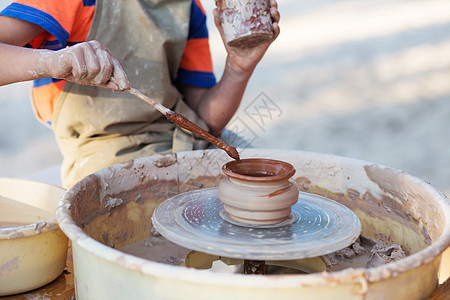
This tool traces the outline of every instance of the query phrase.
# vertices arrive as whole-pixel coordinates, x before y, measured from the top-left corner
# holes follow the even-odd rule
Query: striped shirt
[[[28,43],[26,47],[57,50],[86,41],[93,18],[96,4],[96,0],[48,0],[44,1],[34,0],[16,0],[2,11],[0,15],[11,17],[30,22],[40,26],[46,31]],[[199,0],[193,0],[191,8],[190,23],[187,43],[178,69],[177,82],[199,87],[209,88],[216,84],[210,51],[206,23],[206,13]],[[37,118],[50,127],[57,101],[65,84],[65,80],[49,78],[43,78],[33,81],[32,98],[33,104]]]

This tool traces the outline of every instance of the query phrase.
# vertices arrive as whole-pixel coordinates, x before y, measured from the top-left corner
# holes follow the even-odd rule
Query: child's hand
[[[270,45],[278,36],[280,32],[280,29],[278,25],[280,20],[280,15],[278,9],[277,10],[278,5],[276,0],[270,0],[270,12],[272,19],[272,25],[274,33],[272,39],[255,47],[251,48],[242,48],[232,47],[228,46],[225,40],[225,37],[221,23],[219,14],[218,9],[214,9],[214,18],[215,24],[218,29],[220,33],[226,49],[228,54],[227,63],[227,67],[229,67],[233,70],[237,72],[252,72],[253,70],[264,55]]]
[[[40,52],[40,57],[37,66],[37,72],[39,77],[48,77],[68,80],[79,84],[99,86],[109,88],[113,90],[125,90],[129,89],[129,83],[126,74],[117,59],[112,56],[111,52],[98,41],[85,42],[57,51],[48,51]]]

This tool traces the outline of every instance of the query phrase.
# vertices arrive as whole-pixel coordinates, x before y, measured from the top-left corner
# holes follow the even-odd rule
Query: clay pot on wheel
[[[295,171],[294,167],[289,163],[277,160],[265,159],[245,159],[238,161],[232,161],[222,166],[223,173],[227,176],[219,185],[219,198],[224,204],[224,208],[231,218],[241,223],[259,225],[266,225],[280,223],[287,219],[291,212],[291,206],[297,202],[299,193],[297,185],[290,178],[294,175]]]

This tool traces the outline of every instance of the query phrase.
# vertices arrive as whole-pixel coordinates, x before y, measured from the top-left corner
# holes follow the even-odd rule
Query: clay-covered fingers
[[[68,50],[68,48],[57,51],[44,51],[40,52],[39,56],[39,60],[37,64],[38,74],[46,77],[50,77],[60,79],[83,78],[87,75],[87,71],[85,59],[83,51],[80,48]]]
[[[115,84],[117,86],[117,90],[121,90],[121,91],[130,89],[129,81],[127,77],[125,72],[119,62],[116,58],[111,56],[111,61],[113,65],[114,66],[113,71],[111,78],[111,82]]]
[[[52,61],[46,64],[50,77],[68,80],[79,84],[101,86],[116,90],[125,90],[129,88],[129,83],[126,75],[118,60],[111,54],[110,50],[97,41],[90,41],[77,44],[77,45],[60,50],[46,55],[51,55]]]
[[[107,58],[107,55],[101,55],[96,48],[92,47],[90,43],[83,43],[78,45],[74,47],[79,46],[83,48],[83,51],[86,69],[86,74],[83,78],[92,83],[97,85],[101,84],[102,78],[102,74],[104,71],[104,69],[111,68],[111,64]]]
[[[117,59],[112,55],[110,50],[97,41],[89,41],[88,43],[95,49],[99,60],[100,61],[101,71],[96,79],[96,85],[102,85],[114,90],[124,90],[129,89],[129,82],[125,72]]]
[[[93,51],[88,45],[84,44],[76,44],[78,45],[61,50],[60,60],[57,62],[64,65],[59,65],[59,67],[63,67],[65,69],[70,69],[72,77],[76,79],[86,79],[89,73],[88,66],[89,63],[91,67],[95,60],[95,54],[92,53]],[[95,68],[99,69],[98,64]]]
[[[278,12],[278,4],[276,0],[270,0],[270,5],[271,13],[273,12],[271,11]],[[276,16],[272,15],[273,21],[279,21],[279,13],[278,16]]]
[[[89,74],[86,78],[90,80],[92,84],[97,85],[104,85],[110,79],[113,68],[113,65],[110,59],[110,52],[106,50],[100,42],[96,41],[90,41],[82,44],[92,49],[92,51],[86,49],[86,58],[87,58],[94,60],[92,64],[89,64],[87,59],[86,60],[89,72]]]
[[[96,58],[100,68],[91,81],[93,85],[104,85],[110,80],[111,74],[113,70],[113,65],[107,52],[102,49],[96,49],[95,52]]]
[[[276,0],[270,0],[270,12],[272,19],[272,26],[274,33],[274,38],[272,39],[276,39],[280,32],[279,24],[280,18],[280,14],[278,10],[278,4]]]

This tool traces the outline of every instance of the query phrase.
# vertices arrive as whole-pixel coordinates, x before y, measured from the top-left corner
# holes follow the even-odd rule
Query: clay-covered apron
[[[160,153],[184,151],[205,147],[206,144],[169,122],[158,112],[150,106],[125,92],[115,92],[102,88],[79,85],[67,82],[56,108],[53,123],[56,139],[64,158],[61,171],[63,185],[68,187],[87,175],[105,167],[139,157]],[[207,129],[205,123],[181,100],[181,96],[174,84],[180,60],[184,50],[188,34],[191,0],[97,0],[95,15],[87,40],[97,40],[110,49],[123,66],[133,87],[139,89],[152,98],[182,114],[203,128]]]

